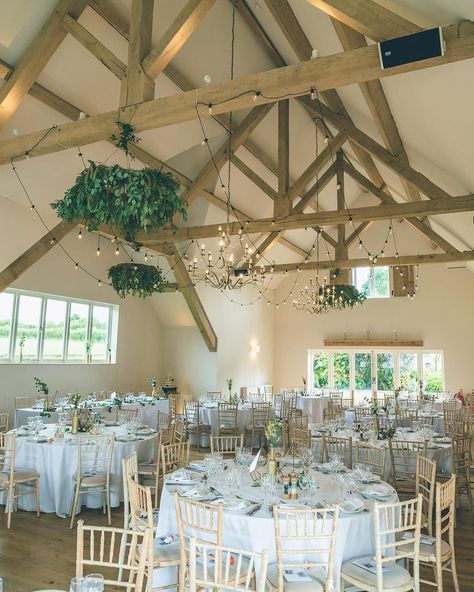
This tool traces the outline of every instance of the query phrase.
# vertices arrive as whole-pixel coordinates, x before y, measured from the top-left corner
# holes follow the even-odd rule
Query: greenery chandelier
[[[161,268],[150,265],[142,264],[132,263],[121,263],[111,267],[108,271],[108,276],[111,282],[113,288],[122,299],[129,294],[143,298],[145,298],[157,292],[161,293],[164,292],[164,280]]]
[[[361,293],[352,285],[346,284],[332,285],[328,285],[326,277],[321,284],[318,274],[315,279],[311,279],[308,286],[301,290],[300,297],[293,301],[293,306],[298,310],[302,310],[314,314],[323,314],[333,310],[341,310],[345,308],[351,308],[364,302],[366,298],[365,294]]]

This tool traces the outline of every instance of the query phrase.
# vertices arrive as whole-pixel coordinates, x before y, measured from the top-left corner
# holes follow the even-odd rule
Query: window
[[[399,387],[410,392],[417,392],[419,388],[419,380],[423,380],[423,389],[427,392],[442,392],[444,388],[444,357],[442,351],[405,351],[395,347],[391,351],[381,350],[363,350],[359,348],[348,348],[347,352],[339,349],[309,350],[308,354],[308,385],[310,389],[335,389],[347,391],[354,390],[356,404],[374,390],[389,392]]]
[[[100,363],[111,362],[115,359],[118,307],[100,303],[76,300],[16,290],[8,290],[0,294],[0,362],[15,363],[29,362],[50,363],[58,363],[69,362],[78,363],[95,362]]]
[[[353,283],[356,288],[367,296],[367,298],[385,298],[390,297],[390,276],[389,267],[365,267],[361,268],[353,268]]]

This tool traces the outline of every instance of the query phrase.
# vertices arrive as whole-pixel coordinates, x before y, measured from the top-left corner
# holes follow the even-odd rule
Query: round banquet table
[[[418,421],[422,422],[431,423],[433,420],[433,429],[439,434],[445,434],[445,428],[444,417],[443,413],[439,413],[435,411],[433,412],[420,412],[418,415]],[[345,422],[349,425],[353,426],[355,419],[355,412],[352,408],[344,411]],[[391,421],[395,421],[395,415],[390,415],[389,418]]]
[[[443,413],[445,403],[455,403],[455,408],[460,410],[461,406],[461,401],[448,396],[440,396],[435,399],[433,403],[429,403],[434,411],[439,413]],[[410,395],[402,394],[399,396],[400,402],[408,401],[418,401],[418,395]]]
[[[157,420],[158,412],[169,413],[169,403],[168,399],[156,399],[152,397],[147,397],[143,398],[137,398],[136,401],[129,400],[122,403],[122,409],[138,409],[138,418],[139,422],[153,429],[157,429]],[[26,425],[28,417],[40,416],[42,409],[30,407],[26,408],[16,409],[15,414],[15,428]],[[42,416],[43,423],[48,424],[57,423],[58,419],[57,411],[48,412],[50,416]],[[113,401],[105,401],[92,409],[95,411],[102,411],[109,405],[113,405]],[[107,413],[105,417],[107,420]]]
[[[264,549],[268,549],[268,561],[273,564],[276,560],[275,538],[273,518],[269,510],[261,508],[252,516],[224,510],[223,529],[223,545],[259,553]],[[362,498],[368,511],[355,514],[340,514],[337,531],[334,564],[334,590],[340,591],[340,571],[343,562],[364,555],[373,555],[375,551],[373,508],[374,501]],[[169,534],[177,534],[177,522],[173,492],[176,488],[172,485],[166,483],[162,491],[158,524],[155,537],[162,537]],[[333,505],[340,490],[335,477],[312,471],[312,475],[316,478],[319,487],[318,497],[324,505]],[[247,472],[243,472],[244,477],[238,492],[239,496],[257,502],[261,501],[260,489],[250,486],[251,481]],[[169,584],[176,580],[176,568],[155,570],[153,586]],[[396,492],[392,488],[392,493],[384,502],[391,503],[399,501]],[[226,493],[223,487],[221,493]]]
[[[27,437],[16,436],[15,467],[36,469],[40,474],[40,508],[43,513],[55,513],[61,517],[68,515],[73,491],[73,475],[77,469],[78,459],[77,440],[81,437],[94,437],[87,434],[81,434],[77,436],[66,434],[65,439],[48,443],[38,443],[29,441]],[[121,464],[122,460],[136,451],[140,462],[153,458],[155,434],[132,441],[123,442],[115,440],[111,468],[111,506],[115,507],[119,505],[123,498],[122,469]],[[90,508],[100,508],[102,504],[102,497],[100,493],[81,494],[79,503]],[[29,495],[19,498],[19,508],[28,511],[35,511],[35,495]],[[47,438],[52,438],[56,426],[50,424],[40,433]],[[119,427],[111,428],[106,427],[103,433],[115,433],[120,438]],[[3,494],[1,504],[6,502]]]
[[[322,423],[324,420],[324,410],[328,407],[329,398],[328,396],[316,395],[298,396],[296,404],[297,408],[302,410],[303,414],[308,416],[308,423]]]
[[[218,410],[218,403],[201,403],[200,408],[200,419],[201,423],[206,423],[211,425],[211,434],[214,436],[218,435],[219,431]],[[238,434],[244,434],[245,426],[252,424],[252,406],[248,403],[240,403],[237,412],[237,424]],[[275,418],[274,408],[270,406],[270,418],[271,420]]]

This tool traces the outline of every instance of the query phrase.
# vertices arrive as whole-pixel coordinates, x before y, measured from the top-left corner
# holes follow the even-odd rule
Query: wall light
[[[250,345],[250,354],[253,358],[254,357],[259,353],[260,353],[260,345],[256,342],[252,342]]]

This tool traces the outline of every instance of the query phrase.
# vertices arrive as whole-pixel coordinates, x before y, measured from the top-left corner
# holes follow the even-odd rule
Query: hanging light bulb
[[[82,229],[80,229],[78,233],[78,239],[82,239],[83,235],[82,233]]]

